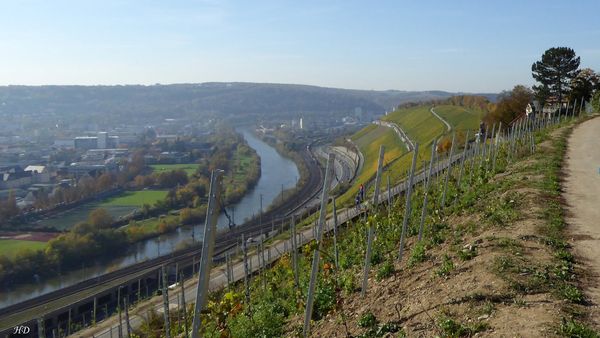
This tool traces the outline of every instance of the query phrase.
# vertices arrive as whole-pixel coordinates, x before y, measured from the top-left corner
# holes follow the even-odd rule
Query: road
[[[359,166],[356,154],[344,147],[338,146],[320,146],[315,148],[315,154],[326,161],[329,153],[333,153],[336,155],[334,165],[334,176],[330,188],[332,189],[336,188],[338,184],[350,182],[354,179]]]
[[[564,195],[566,199],[568,211],[567,218],[571,240],[576,256],[583,264],[590,275],[591,280],[587,282],[589,289],[588,297],[594,305],[591,309],[590,318],[596,321],[596,324],[600,325],[600,225],[600,150],[598,146],[600,131],[600,116],[583,123],[575,128],[569,140],[566,161],[566,179],[564,183]]]

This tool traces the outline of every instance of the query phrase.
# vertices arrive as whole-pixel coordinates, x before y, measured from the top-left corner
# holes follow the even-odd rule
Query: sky
[[[491,1],[430,1],[274,0],[268,1],[164,0],[0,0],[0,85],[28,85],[69,84],[92,85],[222,82],[234,81],[307,84],[330,87],[382,90],[444,90],[456,92],[497,92],[509,89],[517,84],[532,85],[531,66],[549,47],[570,46],[581,58],[581,66],[600,71],[600,20],[600,0],[560,1],[549,0]]]

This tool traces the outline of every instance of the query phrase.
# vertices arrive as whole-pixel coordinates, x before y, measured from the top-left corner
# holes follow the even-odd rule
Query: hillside
[[[403,143],[392,129],[383,126],[369,125],[351,137],[352,141],[358,146],[365,158],[365,164],[354,186],[339,198],[340,204],[345,203],[349,205],[358,191],[358,185],[367,182],[374,177],[377,167],[378,150],[380,145],[385,145],[385,159],[384,164],[389,166],[383,177],[383,183],[387,182],[388,174],[392,183],[398,181],[401,177],[405,177],[410,167],[412,159]],[[394,123],[404,130],[409,138],[414,142],[419,143],[418,168],[422,168],[423,164],[431,158],[431,144],[433,140],[444,135],[446,131],[445,125],[431,113],[429,104],[415,107],[397,109],[381,119]],[[472,109],[450,105],[444,105],[439,113],[444,117],[448,117],[447,121],[457,130],[462,130],[474,126],[479,127],[481,113]]]
[[[541,336],[598,337],[590,326],[590,304],[582,291],[589,283],[568,243],[559,181],[567,137],[574,123],[572,119],[548,128],[541,128],[530,135],[528,132],[504,134],[495,150],[481,156],[481,150],[468,152],[462,171],[457,165],[451,171],[445,204],[441,198],[446,172],[443,168],[431,179],[433,184],[427,192],[429,202],[424,209],[425,188],[422,180],[417,183],[411,198],[412,210],[407,214],[405,196],[397,196],[389,209],[385,204],[367,214],[352,209],[338,209],[342,221],[335,240],[331,231],[324,237],[318,251],[311,222],[302,222],[296,227],[301,245],[297,255],[287,252],[291,245],[287,231],[257,249],[251,249],[248,258],[256,272],[246,279],[244,263],[240,258],[235,259],[236,283],[211,294],[203,319],[203,332],[205,337],[301,337],[313,254],[319,251],[321,258],[314,297],[310,337],[341,337],[438,336],[453,337],[482,336]],[[162,317],[156,310],[164,303],[156,296],[154,304],[135,306],[132,310],[143,322],[135,330],[138,335],[164,336]],[[361,295],[366,248],[366,234],[371,226],[375,234],[365,295]],[[180,310],[171,313],[171,333],[177,335],[184,331]],[[404,216],[408,214],[404,254],[399,258],[398,252]],[[218,266],[211,273],[211,281],[224,280],[224,266]],[[422,241],[418,237],[422,211],[426,211]],[[370,127],[356,135],[360,139],[368,136],[378,127]],[[266,268],[264,257],[265,251],[276,256]],[[191,325],[191,307],[187,307],[187,328]],[[186,288],[195,289],[193,279]],[[403,118],[409,118],[412,112],[405,112]],[[481,145],[471,144],[471,150]],[[329,227],[333,217],[329,214]],[[530,128],[514,128],[524,131]]]
[[[338,296],[336,308],[316,324],[313,336],[342,337],[348,336],[381,337],[387,332],[394,332],[394,336],[509,336],[548,336],[595,337],[593,331],[582,323],[590,320],[588,306],[581,290],[585,285],[578,277],[583,272],[575,270],[574,259],[565,240],[563,211],[560,203],[558,178],[570,126],[536,133],[537,152],[533,154],[522,148],[519,152],[523,159],[515,162],[503,162],[496,172],[478,172],[468,184],[463,183],[456,203],[445,209],[435,206],[430,210],[435,214],[426,224],[425,240],[419,243],[416,239],[418,214],[413,212],[407,255],[401,262],[395,261],[398,236],[396,228],[400,221],[403,207],[402,203],[396,203],[390,218],[379,216],[376,220],[378,237],[374,245],[378,257],[371,271],[367,295],[363,298],[356,289],[344,287]],[[351,269],[353,276],[348,278],[348,269],[341,265],[342,277],[357,281],[362,277],[360,267]],[[431,201],[439,201],[441,186],[432,189]],[[353,251],[364,252],[364,244],[356,242],[362,249],[350,250],[344,245],[344,256]],[[358,224],[359,229],[350,232],[365,232],[364,225]]]
[[[468,108],[455,105],[438,105],[433,109],[441,116],[453,126],[457,130],[464,131],[468,130],[472,131],[479,129],[479,123],[485,114],[484,110]]]

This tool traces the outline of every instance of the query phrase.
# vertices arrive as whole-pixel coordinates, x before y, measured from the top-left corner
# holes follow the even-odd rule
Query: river
[[[143,261],[171,253],[180,243],[193,238],[201,240],[204,226],[200,225],[179,227],[175,232],[163,235],[135,244],[128,254],[105,264],[82,268],[68,273],[62,276],[39,281],[38,283],[23,285],[14,289],[4,290],[0,293],[0,309],[79,282],[83,280],[91,278]],[[258,138],[248,129],[241,128],[236,130],[243,135],[250,147],[256,150],[261,159],[261,175],[256,185],[237,203],[228,209],[230,216],[234,216],[234,222],[240,224],[245,219],[259,214],[260,209],[260,196],[262,196],[264,211],[271,204],[280,193],[282,188],[286,189],[294,187],[299,177],[299,172],[294,162],[281,156],[275,149]],[[227,217],[222,213],[218,220],[218,227],[222,232],[229,226]]]

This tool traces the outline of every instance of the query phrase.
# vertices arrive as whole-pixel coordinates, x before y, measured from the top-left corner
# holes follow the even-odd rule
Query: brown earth
[[[375,267],[371,271],[368,291],[364,299],[358,291],[347,295],[339,303],[338,309],[313,325],[312,337],[338,337],[357,336],[367,331],[357,324],[361,317],[368,312],[372,313],[380,324],[393,322],[409,337],[446,336],[454,323],[463,329],[461,336],[523,337],[556,336],[567,307],[577,307],[558,294],[551,270],[557,263],[554,250],[547,240],[548,219],[543,213],[550,198],[540,186],[545,176],[536,168],[544,154],[556,151],[552,142],[546,141],[538,147],[541,156],[533,157],[509,166],[505,172],[497,175],[491,180],[499,186],[478,199],[473,207],[448,216],[444,221],[450,226],[444,244],[427,248],[427,260],[412,267],[406,265],[416,238],[410,238],[404,260],[395,264],[396,271],[388,278],[378,282],[375,277]],[[490,221],[489,212],[502,204],[509,214],[499,222]],[[446,274],[440,273],[446,253],[455,267]],[[300,318],[295,318],[288,326],[290,337],[301,323]],[[476,256],[471,259],[461,259],[462,253],[476,251]],[[356,280],[361,280],[361,275],[357,271]],[[552,137],[559,135],[559,130],[553,133]],[[397,333],[383,335],[396,337]]]
[[[565,168],[564,194],[568,207],[567,221],[570,229],[569,236],[576,255],[587,275],[589,287],[586,291],[586,295],[593,305],[590,309],[590,317],[600,328],[600,193],[600,118],[596,117],[583,123],[575,128],[569,140]]]

